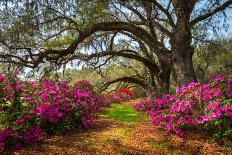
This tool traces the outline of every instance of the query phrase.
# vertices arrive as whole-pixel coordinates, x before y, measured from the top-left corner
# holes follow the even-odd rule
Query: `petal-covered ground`
[[[95,115],[96,119],[94,123],[94,127],[88,130],[67,133],[58,135],[50,136],[45,135],[40,143],[34,146],[25,147],[17,151],[7,152],[7,154],[24,155],[41,155],[45,154],[52,155],[79,155],[77,154],[86,155],[93,155],[98,154],[102,155],[111,154],[115,155],[120,154],[126,155],[129,154],[147,155],[151,154],[163,155],[168,154],[172,155],[187,154],[222,154],[223,148],[215,144],[209,144],[205,138],[204,140],[204,135],[192,132],[184,137],[183,138],[173,135],[168,135],[162,130],[152,127],[151,121],[143,114],[135,111],[132,106],[133,101],[119,104],[113,104],[110,109],[102,109],[101,114]],[[227,151],[232,153],[232,151],[228,145]]]

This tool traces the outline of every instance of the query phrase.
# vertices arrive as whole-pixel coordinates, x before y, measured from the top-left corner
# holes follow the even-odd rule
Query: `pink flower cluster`
[[[0,133],[0,151],[4,151],[3,150],[6,145],[7,139],[11,136],[12,132],[11,130],[7,129],[6,129],[1,132]]]
[[[42,130],[52,133],[59,131],[67,131],[71,129],[84,128],[90,128],[93,124],[93,118],[92,114],[101,106],[106,105],[103,97],[95,92],[93,86],[86,80],[76,82],[73,86],[70,85],[65,81],[56,82],[52,80],[44,80],[40,82],[34,81],[24,81],[17,79],[17,76],[6,78],[0,74],[0,99],[1,103],[0,107],[1,113],[4,113],[8,115],[14,115],[15,121],[10,123],[14,125],[10,127],[13,129],[11,130],[6,129],[0,133],[0,148],[3,149],[7,144],[7,137],[11,137],[12,134],[17,135],[20,140],[25,144],[37,142],[40,138]],[[18,103],[18,108],[13,107],[8,103]],[[20,145],[17,142],[17,149]],[[7,110],[3,108],[7,106]],[[19,74],[18,70],[16,73]],[[7,112],[11,111],[11,113]]]
[[[21,145],[21,138],[24,144],[34,143],[33,144],[37,143],[40,139],[42,131],[39,125],[35,125],[37,126],[32,126],[28,128],[24,134],[20,137],[19,135],[12,133],[14,132],[10,129],[6,129],[1,132],[0,133],[0,152],[4,150],[4,148],[8,146],[9,144],[13,145],[11,144],[15,145],[16,150],[17,149],[20,149]]]
[[[21,80],[22,102],[28,102],[32,109],[32,113],[36,115],[36,117],[40,119],[40,122],[48,127],[49,123],[53,125],[67,127],[68,123],[65,124],[64,122],[72,122],[74,118],[73,116],[79,117],[80,122],[76,122],[77,129],[83,123],[86,128],[86,119],[83,118],[89,118],[88,121],[92,117],[92,113],[101,105],[95,103],[95,97],[96,95],[93,89],[94,87],[87,81],[80,81],[74,84],[74,86],[69,86],[66,81],[60,81],[58,84],[53,81],[45,80],[39,83],[32,82],[22,82]],[[22,122],[26,119],[24,118],[15,121],[19,124],[24,123]],[[88,125],[91,126],[91,124]]]
[[[0,83],[4,81],[4,79],[3,75],[0,74]]]
[[[106,107],[110,107],[111,103],[111,102],[108,97],[107,95],[99,94],[97,94],[95,98],[95,103],[97,107],[103,106]]]
[[[187,85],[180,88],[176,88],[176,93],[172,95],[168,94],[165,95],[161,98],[149,97],[139,102],[134,104],[135,109],[140,111],[144,111],[148,113],[152,119],[153,125],[158,126],[164,129],[169,132],[173,132],[181,136],[184,135],[184,128],[191,126],[195,126],[195,127],[204,125],[206,123],[211,124],[215,121],[220,120],[225,121],[232,120],[232,100],[231,96],[232,88],[232,77],[225,78],[221,75],[217,75],[210,83],[205,84],[201,84],[197,82],[192,82]]]
[[[147,97],[140,101],[133,104],[134,108],[138,111],[143,112],[147,112],[148,114],[154,109],[165,109],[169,107],[170,103],[169,100],[170,102],[170,95],[168,94],[166,94],[161,97],[163,98],[156,98],[156,96],[154,95],[147,96]]]
[[[33,143],[33,144],[37,143],[40,139],[40,138],[42,131],[39,125],[35,125],[37,126],[33,126],[28,129],[24,134],[23,137],[23,142],[26,144]]]

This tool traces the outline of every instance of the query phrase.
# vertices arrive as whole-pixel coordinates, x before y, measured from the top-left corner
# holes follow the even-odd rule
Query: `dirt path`
[[[86,155],[96,155],[94,154],[107,155],[111,154],[114,155],[121,154],[125,155],[134,154],[142,155],[147,154],[147,155],[151,154],[155,155],[172,154],[176,155],[183,154],[194,154],[198,153],[201,154],[204,149],[209,149],[208,146],[203,146],[207,143],[202,142],[198,140],[194,141],[194,139],[190,141],[188,140],[184,140],[176,136],[171,136],[167,137],[164,132],[152,128],[150,120],[146,118],[146,116],[135,111],[133,109],[131,106],[132,102],[128,102],[126,103],[122,103],[119,105],[114,105],[108,110],[102,112],[95,117],[94,127],[88,130],[83,131],[79,132],[74,132],[52,136],[45,137],[39,145],[33,146],[29,146],[21,149],[21,150],[12,152],[9,154],[26,155],[41,155],[45,154],[52,155],[79,155],[77,154]],[[118,111],[122,116],[120,117],[117,116]],[[127,117],[129,119],[122,120]]]

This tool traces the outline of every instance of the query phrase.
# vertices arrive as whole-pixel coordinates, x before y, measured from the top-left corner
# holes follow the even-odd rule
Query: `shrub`
[[[0,110],[1,124],[4,124],[6,129],[0,132],[0,148],[2,151],[5,147],[15,145],[18,149],[21,144],[36,143],[40,138],[41,132],[45,131],[48,133],[64,132],[68,130],[88,128],[92,126],[93,122],[93,113],[101,106],[109,105],[109,102],[105,102],[105,99],[94,91],[94,87],[86,80],[76,82],[72,87],[65,81],[56,82],[52,80],[44,80],[40,82],[34,81],[23,81],[18,79],[16,74],[2,76],[4,75],[0,74]],[[18,71],[14,73],[18,73]]]
[[[232,138],[231,130],[232,122],[232,86],[232,77],[223,77],[222,75],[218,75],[213,79],[212,77],[209,82],[210,83],[202,84],[194,82],[180,88],[176,87],[176,93],[172,95],[167,94],[160,98],[153,100],[155,98],[148,98],[134,105],[136,109],[141,111],[145,111],[149,114],[152,119],[153,125],[158,126],[164,129],[169,132],[173,132],[181,136],[182,136],[188,127],[197,127],[206,131],[218,138]]]
[[[109,101],[115,103],[119,103],[125,101],[130,100],[136,97],[136,95],[133,91],[128,88],[123,87],[121,88],[117,91],[118,92],[106,94],[107,98],[109,98]]]

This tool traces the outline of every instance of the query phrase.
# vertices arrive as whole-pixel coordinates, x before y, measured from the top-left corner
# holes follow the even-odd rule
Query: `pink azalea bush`
[[[1,124],[5,124],[5,129],[0,134],[0,151],[12,143],[17,149],[23,144],[36,143],[40,138],[42,131],[49,133],[63,132],[74,129],[80,129],[92,127],[93,123],[93,113],[97,111],[100,106],[108,105],[102,96],[96,93],[93,86],[86,80],[76,82],[72,87],[65,81],[56,82],[52,80],[44,80],[40,82],[32,81],[23,81],[18,79],[16,75],[21,72],[17,71],[12,75],[4,75],[0,74],[0,108]]]
[[[133,104],[134,108],[138,111],[142,112],[146,112],[148,114],[154,109],[165,109],[169,107],[169,96],[170,98],[169,94],[165,94],[167,95],[163,95],[162,98],[156,98],[156,96],[154,95],[150,95],[146,97],[142,100]]]
[[[149,97],[139,102],[134,104],[135,109],[140,111],[144,111],[148,113],[152,119],[153,126],[158,126],[164,129],[168,132],[173,132],[181,136],[183,136],[186,130],[190,127],[198,127],[211,133],[215,136],[219,138],[220,137],[232,138],[232,77],[225,77],[221,75],[217,75],[214,79],[210,79],[209,83],[203,84],[196,82],[192,82],[187,85],[180,88],[176,87],[176,93],[171,95],[172,94],[166,94],[161,98]]]
[[[107,95],[101,94],[97,94],[95,98],[95,103],[97,107],[103,106],[106,107],[110,107],[111,106],[111,102]],[[97,108],[96,110],[98,110]]]

